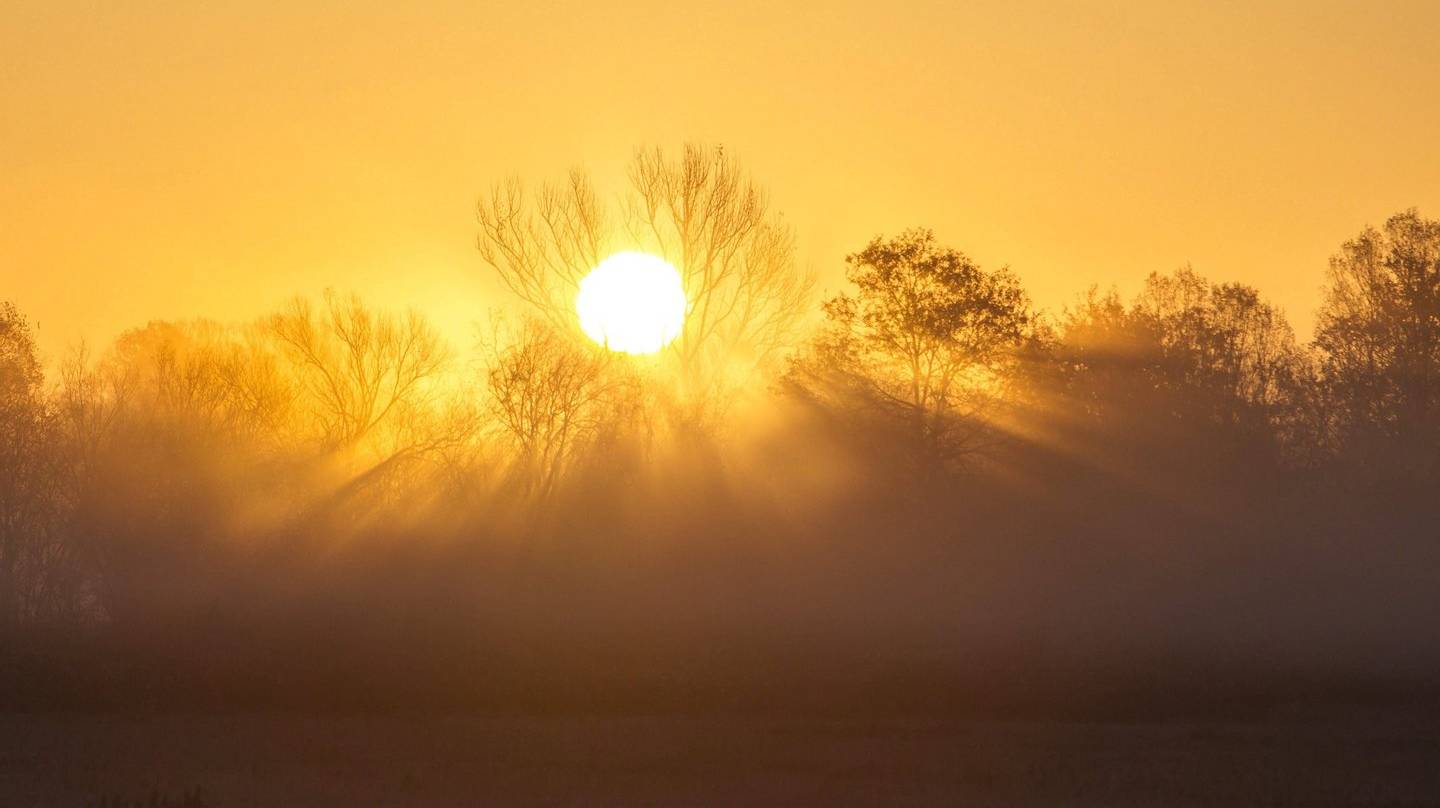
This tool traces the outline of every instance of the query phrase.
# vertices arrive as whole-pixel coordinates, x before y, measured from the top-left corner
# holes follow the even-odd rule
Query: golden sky
[[[473,199],[493,181],[511,174],[542,180],[578,163],[615,180],[633,145],[720,141],[760,179],[797,229],[803,258],[833,290],[845,255],[875,235],[922,224],[986,265],[1011,264],[1040,304],[1058,308],[1094,281],[1133,291],[1147,272],[1190,264],[1215,279],[1248,281],[1281,304],[1307,334],[1329,253],[1363,226],[1411,205],[1440,217],[1440,2],[889,2],[563,3],[531,2],[90,2],[2,0],[0,33],[0,298],[15,299],[39,326],[50,357],[80,337],[96,343],[152,318],[250,319],[297,293],[355,289],[377,303],[417,305],[458,340],[486,309],[506,303],[473,250]]]

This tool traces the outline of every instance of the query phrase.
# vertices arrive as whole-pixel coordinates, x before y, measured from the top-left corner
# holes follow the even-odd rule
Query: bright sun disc
[[[587,336],[610,350],[631,354],[657,353],[681,333],[687,306],[679,272],[661,257],[639,252],[620,252],[604,260],[580,282],[576,305],[581,327]]]

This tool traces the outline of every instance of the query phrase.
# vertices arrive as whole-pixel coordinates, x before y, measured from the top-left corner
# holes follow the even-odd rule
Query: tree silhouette
[[[1342,439],[1369,464],[1381,464],[1377,451],[1401,472],[1436,471],[1436,446],[1440,436],[1440,221],[1425,219],[1412,209],[1391,217],[1381,229],[1367,228],[1331,258],[1325,301],[1319,315],[1315,342],[1322,355],[1325,387],[1335,404]]]
[[[938,245],[930,230],[912,229],[890,240],[877,237],[861,251],[847,257],[847,277],[855,291],[837,295],[824,303],[825,325],[809,351],[792,365],[790,380],[814,395],[833,396],[838,392],[907,424],[926,468],[951,463],[975,449],[983,428],[982,411],[1001,399],[1016,370],[1021,349],[1036,335],[1036,324],[1026,295],[1008,269],[985,271],[958,251]]]
[[[306,300],[297,298],[286,311],[269,319],[269,328],[293,362],[296,380],[305,394],[304,405],[326,444],[335,449],[354,448],[381,428],[400,420],[406,411],[429,404],[435,392],[431,385],[450,360],[449,352],[424,317],[413,311],[399,317],[370,309],[355,295],[344,297],[328,291],[319,312]]]
[[[599,348],[579,344],[574,338],[537,319],[526,319],[514,335],[498,333],[487,346],[488,360],[485,377],[493,415],[515,447],[524,483],[529,491],[543,497],[550,493],[574,456],[597,434],[612,409],[630,394],[623,370],[616,368],[613,357]]]
[[[1296,398],[1297,388],[1306,373],[1306,359],[1286,319],[1274,306],[1261,299],[1256,289],[1236,283],[1211,284],[1187,266],[1168,276],[1152,273],[1136,301],[1133,314],[1150,321],[1159,340],[1164,362],[1160,383],[1174,393],[1176,402],[1186,402],[1196,417],[1235,430],[1238,439],[1251,445],[1264,445]]]
[[[531,205],[522,183],[515,179],[496,185],[477,207],[479,253],[511,291],[557,330],[575,330],[574,301],[580,279],[611,253],[623,248],[655,252],[673,264],[681,274],[690,309],[683,331],[670,353],[679,360],[684,397],[690,406],[713,411],[729,401],[722,391],[733,390],[775,358],[805,314],[812,281],[796,268],[793,232],[770,208],[765,195],[722,149],[687,145],[674,160],[658,148],[636,150],[629,171],[629,184],[616,213],[604,204],[586,172],[575,169],[563,184],[542,186]]]
[[[157,321],[122,334],[105,358],[100,369],[111,391],[125,391],[115,403],[123,403],[131,416],[154,419],[168,431],[180,431],[218,443],[255,439],[273,443],[289,440],[298,392],[289,378],[267,332],[251,328],[235,328],[208,321],[178,322]]]
[[[1066,408],[1095,430],[1082,451],[1092,456],[1112,453],[1124,445],[1154,460],[1157,452],[1198,464],[1198,456],[1223,451],[1279,462],[1283,452],[1301,452],[1316,435],[1306,422],[1304,392],[1311,379],[1311,363],[1282,314],[1252,288],[1237,284],[1213,284],[1187,266],[1169,275],[1153,274],[1128,308],[1113,291],[1103,296],[1093,290],[1062,318],[1055,356],[1063,371]],[[1224,463],[1238,462],[1232,455]]]
[[[43,373],[30,324],[11,302],[0,303],[0,627],[28,618],[41,609],[56,547],[56,514],[52,486],[55,480],[53,423],[43,390]]]

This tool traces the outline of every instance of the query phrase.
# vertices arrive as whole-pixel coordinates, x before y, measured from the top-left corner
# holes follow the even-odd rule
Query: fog
[[[1434,490],[1440,417],[1440,327],[1433,318],[1440,226],[1409,211],[1343,244],[1332,263],[1316,343],[1304,344],[1253,288],[1213,282],[1188,269],[1156,274],[1134,300],[1097,291],[1061,312],[1037,312],[1009,272],[978,267],[922,230],[878,238],[851,257],[849,291],[821,302],[793,267],[793,253],[757,211],[737,284],[701,291],[754,318],[692,332],[654,358],[610,354],[579,335],[562,306],[538,294],[477,324],[472,345],[446,345],[419,312],[393,311],[342,293],[288,303],[255,323],[151,321],[104,345],[41,362],[24,314],[9,306],[0,320],[3,468],[0,474],[0,623],[4,632],[0,693],[6,707],[598,710],[869,709],[1067,715],[1226,713],[1312,702],[1404,701],[1432,693],[1440,675]],[[512,274],[502,245],[482,253]]]

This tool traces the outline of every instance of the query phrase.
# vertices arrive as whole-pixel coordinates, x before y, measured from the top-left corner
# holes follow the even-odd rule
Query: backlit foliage
[[[820,397],[847,393],[871,408],[903,421],[929,464],[948,464],[975,449],[984,425],[980,418],[983,411],[1000,401],[1014,376],[1021,351],[1035,335],[1034,315],[1017,279],[1006,270],[986,271],[957,251],[939,246],[930,230],[910,230],[891,240],[876,238],[865,249],[847,258],[847,278],[856,291],[837,295],[824,303],[825,326],[808,353],[792,364],[791,381]]]
[[[1048,325],[1008,269],[986,270],[922,229],[874,240],[848,258],[847,288],[818,306],[822,321],[808,338],[792,337],[805,281],[795,273],[788,233],[721,151],[688,150],[674,163],[656,151],[637,154],[631,208],[613,228],[582,175],[542,196],[537,220],[505,205],[481,211],[492,257],[530,307],[514,321],[500,317],[472,354],[454,351],[419,313],[374,309],[355,297],[328,293],[317,303],[300,299],[251,324],[156,321],[125,333],[97,356],[79,348],[59,362],[48,387],[30,323],[9,303],[0,310],[0,616],[5,625],[100,620],[137,627],[225,594],[221,571],[309,536],[339,542],[449,524],[453,538],[481,546],[502,529],[492,510],[521,515],[517,532],[548,530],[565,518],[588,524],[634,510],[648,524],[666,514],[664,491],[687,490],[747,502],[775,499],[846,495],[852,486],[948,497],[1022,477],[1077,488],[1122,484],[1159,502],[1246,500],[1258,489],[1298,496],[1322,485],[1390,492],[1432,484],[1440,407],[1439,226],[1409,211],[1345,244],[1332,263],[1330,292],[1313,347],[1298,342],[1282,313],[1247,285],[1211,282],[1189,268],[1151,276],[1132,301],[1093,291]],[[552,309],[551,291],[627,237],[675,258],[702,297],[671,360],[645,365],[595,346]],[[693,418],[697,395],[713,413],[733,402],[722,367],[738,355],[761,384],[749,388],[760,404],[709,437],[657,427],[671,412]],[[782,462],[754,460],[793,442],[799,455]],[[757,358],[795,350],[786,373]],[[708,518],[720,524],[733,515],[718,505]]]
[[[1380,453],[1368,462],[1401,459],[1400,473],[1434,469],[1435,454],[1431,449],[1440,438],[1440,221],[1422,218],[1414,209],[1392,216],[1381,229],[1367,228],[1331,259],[1327,290],[1316,333],[1326,388],[1336,402],[1337,427],[1349,442]]]

